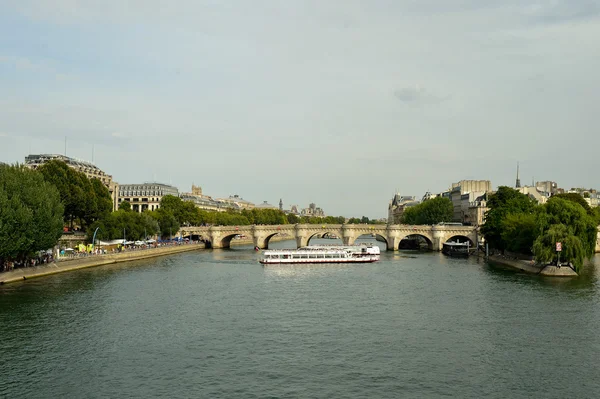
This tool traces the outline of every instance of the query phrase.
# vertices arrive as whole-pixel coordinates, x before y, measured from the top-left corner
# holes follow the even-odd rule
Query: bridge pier
[[[387,243],[387,251],[394,251],[398,250],[399,244],[399,238],[391,234],[386,237]]]
[[[255,236],[254,238],[253,236],[253,241],[254,247],[257,247],[261,249],[268,249],[267,237],[261,236]]]
[[[300,248],[308,245],[309,238],[305,235],[300,235],[296,236],[296,244],[297,248]]]

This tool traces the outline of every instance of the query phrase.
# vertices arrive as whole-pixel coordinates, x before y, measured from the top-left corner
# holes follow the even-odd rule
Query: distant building
[[[441,196],[449,198],[452,202],[453,206],[453,221],[457,222],[473,224],[478,222],[483,218],[475,215],[485,214],[487,209],[484,201],[477,201],[477,199],[492,191],[492,185],[490,180],[462,180],[457,183],[453,183],[449,191],[449,195],[442,193]],[[471,209],[478,207],[481,209]]]
[[[591,207],[595,207],[599,206],[600,201],[600,197],[598,194],[597,190],[593,189],[577,188],[572,188],[572,189],[567,192],[570,193],[576,193],[582,196],[588,204]]]
[[[551,194],[540,191],[537,187],[528,186],[524,186],[522,187],[516,188],[517,191],[528,196],[539,204],[543,204],[547,202],[547,201]]]
[[[216,199],[216,201],[224,205],[225,207],[239,210],[244,209],[255,209],[255,204],[249,201],[245,200],[241,197],[236,194],[225,198]]]
[[[389,203],[388,208],[388,216],[387,221],[391,224],[400,224],[401,220],[403,214],[406,209],[412,206],[418,205],[420,202],[416,200],[414,196],[402,196],[397,192]]]
[[[310,203],[308,208],[304,208],[301,212],[301,216],[314,217],[325,217],[325,214],[323,210],[319,207],[317,207],[315,203]]]
[[[40,166],[52,160],[56,160],[64,162],[70,167],[85,174],[89,179],[98,179],[108,188],[113,204],[113,211],[118,208],[117,198],[118,198],[119,185],[112,180],[112,176],[107,174],[91,162],[77,159],[57,154],[31,154],[25,157],[25,166],[32,169],[36,169]]]
[[[441,194],[432,194],[433,193],[429,192],[430,191],[426,192],[422,198],[421,202],[441,196]]]
[[[167,195],[172,195],[178,197],[179,193],[177,188],[170,185],[155,182],[153,183],[129,184],[119,185],[119,194],[118,199],[119,207],[122,202],[126,201],[130,203],[133,211],[140,212],[156,210],[160,207],[161,198]]]
[[[198,208],[210,211],[224,211],[228,208],[221,203],[213,199],[209,196],[204,196],[202,193],[202,189],[198,186],[192,185],[192,191],[189,193],[181,193],[180,198],[185,201],[193,202]]]
[[[551,196],[557,193],[558,189],[557,183],[552,181],[541,181],[535,183],[535,188],[536,186],[537,190],[543,193],[547,193],[547,196]]]
[[[451,187],[449,191],[451,191],[459,186],[461,194],[472,192],[487,192],[492,191],[492,185],[490,180],[462,180],[457,183],[452,183]]]
[[[275,210],[279,209],[275,206],[270,204],[266,201],[263,201],[263,203],[255,206],[256,209],[271,209]]]
[[[476,197],[471,200],[471,197],[467,208],[466,213],[463,214],[463,218],[462,222],[466,224],[476,226],[482,226],[485,222],[485,215],[488,210],[487,203],[488,197],[492,192],[488,192]]]

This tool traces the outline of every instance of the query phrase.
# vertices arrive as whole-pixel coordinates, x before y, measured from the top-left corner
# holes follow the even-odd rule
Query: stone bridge
[[[478,242],[478,232],[476,226],[429,225],[381,225],[355,224],[288,224],[286,225],[219,226],[202,227],[198,226],[181,227],[179,234],[184,237],[200,238],[205,241],[207,247],[214,248],[229,248],[232,239],[237,235],[242,235],[253,239],[254,246],[264,249],[268,248],[269,240],[276,235],[280,235],[295,239],[297,247],[306,246],[313,237],[327,233],[335,235],[341,239],[345,245],[352,245],[359,236],[366,235],[377,236],[387,243],[387,250],[398,250],[400,242],[409,236],[416,235],[424,238],[430,249],[440,251],[444,243],[456,237],[469,240],[473,246]]]

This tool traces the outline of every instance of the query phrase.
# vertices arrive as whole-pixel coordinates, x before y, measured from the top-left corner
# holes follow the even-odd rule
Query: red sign
[[[556,245],[556,250],[557,252],[561,252],[562,250],[562,244],[561,242],[557,242]]]

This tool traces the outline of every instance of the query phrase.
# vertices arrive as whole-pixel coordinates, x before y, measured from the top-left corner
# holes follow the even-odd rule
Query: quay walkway
[[[0,272],[0,285],[65,272],[104,265],[150,258],[197,250],[204,249],[205,245],[202,243],[183,243],[178,245],[170,245],[154,248],[131,250],[127,250],[122,252],[84,256],[67,259],[62,259],[57,262],[53,262],[31,267],[24,267],[4,272]]]

